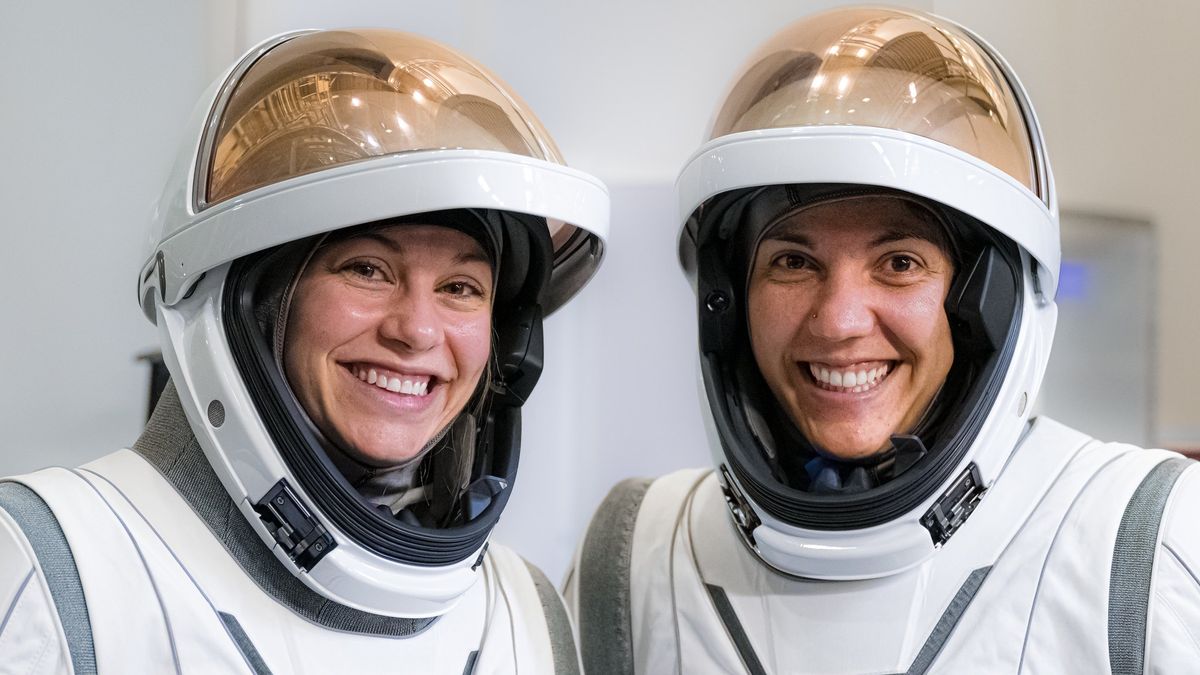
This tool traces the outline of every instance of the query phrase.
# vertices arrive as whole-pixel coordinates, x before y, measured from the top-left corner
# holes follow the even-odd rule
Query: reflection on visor
[[[859,125],[904,131],[950,145],[1001,169],[1041,196],[1029,129],[1011,88],[990,56],[968,34],[899,10],[842,10],[798,24],[775,37],[752,59],[719,112],[709,139],[748,130],[803,126]]]
[[[482,67],[455,52],[418,37],[406,34],[366,30],[319,33],[292,38],[260,57],[237,82],[221,115],[214,140],[206,200],[210,204],[289,178],[375,156],[419,150],[444,149],[494,150],[562,163],[550,137],[523,103],[502,89]]]

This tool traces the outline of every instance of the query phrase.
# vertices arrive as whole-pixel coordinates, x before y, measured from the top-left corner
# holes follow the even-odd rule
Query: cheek
[[[752,287],[749,292],[747,306],[747,317],[752,349],[761,369],[766,369],[776,363],[797,334],[800,320],[804,315],[804,301],[798,295],[769,287],[765,288]]]
[[[491,349],[491,322],[489,314],[481,312],[479,316],[470,316],[446,323],[445,329],[447,340],[451,347],[460,375],[477,376],[485,368]]]
[[[331,348],[357,334],[379,321],[378,303],[365,302],[355,294],[349,293],[337,283],[314,283],[298,288],[289,312],[286,342],[288,351],[304,349],[310,352]]]
[[[946,290],[942,285],[932,286],[916,290],[902,299],[883,305],[888,307],[887,323],[893,332],[912,348],[941,347],[942,337],[949,338],[948,320],[944,306]]]
[[[328,373],[326,368],[337,347],[350,341],[377,320],[376,313],[334,284],[320,283],[319,279],[301,283],[296,290],[288,316],[288,321],[284,339],[283,365],[286,377],[301,400],[310,408],[321,388],[320,382]]]

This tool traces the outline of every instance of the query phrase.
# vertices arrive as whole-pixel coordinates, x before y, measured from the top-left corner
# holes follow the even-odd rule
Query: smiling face
[[[749,275],[748,317],[752,347],[756,362],[775,397],[802,433],[827,455],[840,460],[863,459],[889,447],[891,435],[912,432],[944,382],[953,362],[953,343],[944,304],[954,272],[938,223],[920,207],[898,198],[873,195],[819,204],[789,216],[762,235]]]
[[[320,431],[356,459],[371,466],[389,467],[413,457],[465,408],[487,365],[490,349],[493,268],[477,240],[459,231],[437,226],[395,225],[325,244],[314,254],[297,285],[289,312],[283,361],[286,377],[300,402]]]

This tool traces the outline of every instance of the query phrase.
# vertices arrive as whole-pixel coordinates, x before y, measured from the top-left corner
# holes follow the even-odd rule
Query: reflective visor
[[[198,178],[201,209],[287,179],[378,156],[416,151],[453,149],[501,151],[564,165],[552,138],[522,100],[486,69],[468,58],[421,36],[391,31],[358,29],[301,34],[287,39],[244,66],[244,72],[235,71],[217,105],[203,151],[211,154]],[[556,253],[571,248],[579,228],[554,218],[545,218]]]
[[[363,30],[300,35],[274,48],[253,63],[237,81],[222,111],[215,135],[206,199],[210,205],[267,184],[365,158],[408,151],[455,148],[501,151],[562,163],[549,135],[523,103],[497,85],[495,79],[478,64],[427,39],[403,33]]]
[[[911,133],[952,146],[1004,171],[1043,199],[1029,128],[1010,85],[995,62],[971,36],[954,27],[897,9],[838,10],[803,21],[775,36],[749,61],[716,117],[709,139],[743,131],[788,127],[851,125],[886,128]]]

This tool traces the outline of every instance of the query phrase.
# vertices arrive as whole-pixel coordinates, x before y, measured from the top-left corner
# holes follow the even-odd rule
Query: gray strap
[[[1162,461],[1148,473],[1127,503],[1117,534],[1110,575],[1108,623],[1108,641],[1110,665],[1113,675],[1142,674],[1144,670],[1147,620],[1151,581],[1161,519],[1170,493],[1180,474],[1192,464],[1191,460],[1180,457]]]
[[[762,665],[723,588],[710,584],[705,584],[711,600],[727,631],[749,675],[766,675],[766,671]]]
[[[220,618],[235,643],[243,655],[252,671],[256,675],[271,675],[271,671],[236,618],[231,614],[224,612],[218,612]]]
[[[469,653],[463,672],[463,675],[474,675],[479,653],[480,651],[476,650]]]
[[[553,585],[539,568],[525,560],[527,567],[536,587],[543,610],[543,615],[547,624],[553,655],[555,675],[580,675],[579,658],[573,634],[571,623],[561,598]]]
[[[613,488],[599,507],[586,533],[580,557],[578,574],[579,622],[582,660],[585,672],[608,675],[634,674],[634,665],[630,589],[631,558],[634,528],[642,501],[651,483],[650,479],[626,479]]]
[[[980,588],[992,567],[988,566],[974,570],[964,582],[945,610],[907,672],[910,675],[924,674],[932,664]]]
[[[20,528],[33,549],[48,586],[66,638],[74,671],[78,674],[96,673],[97,669],[89,615],[78,571],[69,545],[59,523],[48,505],[32,490],[21,484],[13,482],[0,482],[0,507],[7,511]]]

